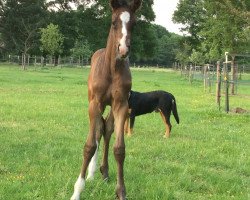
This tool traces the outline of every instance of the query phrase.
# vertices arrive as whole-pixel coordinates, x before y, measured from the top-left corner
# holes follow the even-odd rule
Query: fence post
[[[239,77],[238,79],[238,73],[239,67],[237,61],[235,64],[235,72],[236,70],[235,75],[235,82],[236,80],[235,85],[235,92],[237,95],[238,87],[238,81]]]
[[[220,65],[220,61],[217,61],[217,75],[216,90],[216,102],[218,105],[220,111],[220,105],[221,89],[221,74]]]
[[[224,86],[225,90],[225,110],[228,114],[229,110],[229,88],[228,73],[228,65],[227,67],[228,62],[227,55],[226,56],[226,63],[225,61],[223,72],[224,76],[225,88]]]
[[[208,68],[207,75],[207,84],[209,88],[209,94],[211,92],[211,88],[212,84],[211,79],[210,66],[209,64],[208,66],[207,70]]]
[[[231,67],[231,71],[232,75],[231,80],[231,94],[234,95],[235,93],[235,89],[236,75],[236,67],[234,59],[235,59],[235,56],[232,56]]]
[[[191,64],[189,72],[189,79],[190,85],[193,81],[193,66]]]
[[[204,91],[206,91],[207,83],[207,65],[204,65]]]

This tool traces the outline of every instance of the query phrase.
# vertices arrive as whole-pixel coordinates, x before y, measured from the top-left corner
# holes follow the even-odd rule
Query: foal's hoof
[[[122,200],[126,200],[126,195],[125,188],[123,187],[117,187],[116,189],[116,193],[117,199]]]
[[[104,181],[108,181],[109,179],[109,177],[107,168],[106,168],[102,166],[100,168],[101,175],[102,173],[103,179]]]

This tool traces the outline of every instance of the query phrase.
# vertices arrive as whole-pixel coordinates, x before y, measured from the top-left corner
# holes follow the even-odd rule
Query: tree
[[[190,60],[189,59],[191,49],[191,45],[186,42],[185,41],[182,45],[182,49],[181,47],[176,53],[176,58],[180,63],[183,67],[184,66],[188,64]]]
[[[40,40],[42,44],[41,49],[43,52],[47,52],[48,53],[52,56],[55,56],[57,59],[60,54],[61,54],[63,50],[63,46],[64,36],[60,33],[58,25],[55,25],[51,23],[51,24],[48,25],[47,28],[42,28],[41,31],[41,38]],[[55,63],[53,64],[57,65],[57,62],[55,58]]]
[[[197,50],[205,47],[207,51],[205,53],[207,58],[211,61],[215,61],[222,58],[225,51],[233,53],[243,53],[247,51],[247,30],[250,24],[250,5],[249,0],[243,0],[239,1],[231,0],[216,0],[212,1],[208,0],[204,0],[200,1],[196,0],[188,1],[190,0],[181,0],[178,5],[177,9],[174,14],[173,18],[176,22],[184,24],[187,27],[183,28],[189,33],[191,38],[195,38],[195,40],[191,41],[192,48]]]
[[[206,21],[204,24],[204,29],[199,33],[204,39],[204,43],[210,46],[209,52],[210,56],[218,53],[220,55],[217,59],[224,55],[224,52],[238,52],[238,53],[242,51],[242,42],[244,39],[244,34],[242,34],[247,26],[247,24],[241,17],[233,15],[230,11],[229,5],[227,0],[220,1],[216,1],[212,2],[206,1],[204,5],[206,12]]]
[[[198,65],[202,65],[205,64],[205,59],[204,55],[200,52],[195,50],[196,49],[192,49],[192,52],[189,58],[189,59],[196,67],[197,63]]]
[[[89,45],[87,40],[77,40],[75,43],[75,45],[73,49],[71,49],[72,53],[73,56],[79,58],[79,66],[81,62],[81,61],[85,60],[86,62],[87,63],[92,53],[91,48],[90,50],[90,45]]]
[[[46,12],[45,7],[45,0],[36,0],[38,1],[28,0],[17,1],[15,0],[7,0],[0,3],[0,31],[4,47],[7,52],[10,53],[20,54],[21,52],[24,56],[24,61],[23,66],[24,70],[25,68],[26,55],[33,52],[37,50],[39,45],[38,40],[39,35],[37,30],[44,25]]]
[[[98,49],[105,47],[107,38],[111,24],[111,11],[109,1],[105,0],[39,0],[35,1],[31,0],[2,0],[0,3],[0,51],[6,54],[33,54],[38,55],[42,53],[45,57],[47,53],[56,57],[55,64],[59,55],[72,55],[72,50],[76,55],[77,49],[82,49],[84,44],[92,53]],[[165,28],[151,24],[154,19],[155,15],[152,8],[153,0],[144,0],[140,10],[136,13],[137,19],[137,25],[133,31],[131,57],[131,62],[141,62],[146,64],[156,62],[163,65],[170,65],[175,59],[175,50],[179,45],[179,41],[178,37],[171,34]],[[62,37],[59,41],[55,40],[48,42],[42,41],[40,29],[45,31],[46,27],[49,23],[58,25],[57,28]],[[45,40],[49,40],[48,34]]]
[[[173,21],[176,23],[180,23],[184,25],[184,28],[181,29],[189,34],[186,38],[187,42],[191,44],[192,48],[196,48],[200,42],[201,38],[200,39],[199,32],[201,31],[203,24],[202,24],[204,20],[204,9],[203,1],[199,0],[180,0],[180,1],[177,5],[177,10],[174,11],[173,17]]]
[[[59,28],[61,33],[63,34],[64,38],[62,55],[66,55],[68,56],[71,54],[70,49],[72,49],[77,39],[81,38],[80,37],[78,34],[79,24],[80,20],[87,21],[90,19],[86,20],[88,18],[78,18],[76,17],[77,13],[77,11],[73,10],[68,11],[60,10],[58,11],[50,11],[49,14],[49,22],[54,24],[58,25]]]
[[[156,63],[160,65],[170,66],[175,62],[176,52],[178,48],[179,50],[179,44],[181,36],[178,35],[173,33],[168,32],[165,28],[159,25],[152,25],[154,30],[154,35],[156,36],[156,40],[154,52],[154,56],[152,59],[154,64],[155,63]]]
[[[137,21],[137,25],[134,27],[132,39],[131,57],[131,61],[134,62],[145,63],[152,62],[154,56],[155,56],[157,44],[157,40],[153,26],[145,21],[139,20],[141,21]]]

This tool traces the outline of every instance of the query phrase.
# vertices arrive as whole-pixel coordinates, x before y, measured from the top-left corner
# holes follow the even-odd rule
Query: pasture
[[[203,82],[196,81],[191,85],[176,72],[170,70],[140,69],[132,69],[133,84],[132,89],[138,91],[165,90],[172,93],[176,98],[180,122],[178,126],[171,115],[171,120],[173,127],[170,139],[163,139],[165,129],[159,113],[153,113],[136,118],[133,137],[126,137],[125,181],[128,200],[142,200],[207,199],[221,200],[236,199],[242,200],[250,198],[250,113],[240,114],[227,113],[219,111],[215,103],[215,95],[203,92]],[[89,72],[88,68],[31,68],[22,72],[18,66],[0,66],[0,200],[11,199],[35,199],[39,200],[62,199],[69,199],[73,191],[73,186],[79,173],[82,160],[82,150],[88,131],[87,77]],[[111,146],[109,156],[110,166],[110,179],[108,183],[102,181],[99,171],[97,172],[93,181],[86,183],[86,189],[82,195],[82,199],[95,200],[111,200],[115,198],[114,190],[116,182],[116,166]],[[240,107],[250,110],[250,95],[238,95],[230,97],[230,107]],[[250,94],[250,87],[242,87],[238,89],[238,94]],[[99,162],[101,157],[102,147],[99,151]]]

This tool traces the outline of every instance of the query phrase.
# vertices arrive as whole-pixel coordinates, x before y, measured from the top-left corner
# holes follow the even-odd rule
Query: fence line
[[[51,56],[47,56],[46,58],[42,56],[34,56],[26,55],[25,58],[21,55],[9,55],[4,57],[0,58],[0,63],[7,63],[12,64],[23,65],[24,61],[26,66],[44,66],[46,65],[51,66],[55,65],[55,57]],[[57,65],[62,66],[69,66],[73,67],[80,66],[89,66],[90,64],[90,60],[83,59],[78,57],[68,56],[59,56]],[[132,62],[131,61],[130,66],[137,68],[146,68],[150,67],[159,68],[171,68],[164,65],[157,65],[159,64],[154,65],[150,63],[136,62]]]
[[[49,56],[45,57],[41,56],[32,56],[28,55],[24,58],[23,56],[15,55],[8,55],[10,56],[0,59],[0,62],[4,62],[5,63],[22,65],[25,62],[26,64],[26,66],[36,66],[55,65],[55,57]],[[85,66],[90,64],[91,63],[87,60],[70,56],[66,57],[66,56],[64,57],[59,57],[58,60],[58,65],[63,66]]]
[[[190,85],[195,80],[203,81],[204,91],[211,93],[215,85],[215,89],[216,103],[219,109],[221,108],[221,97],[223,93],[225,100],[225,111],[229,113],[229,95],[238,95],[238,88],[244,86],[250,86],[250,81],[248,77],[247,80],[243,80],[244,76],[249,77],[246,72],[250,72],[250,66],[240,65],[234,61],[229,61],[223,63],[217,62],[216,65],[207,64],[203,66],[191,66],[193,65],[185,66],[181,66],[175,64],[173,68],[176,70],[180,70],[180,74],[189,81]]]

